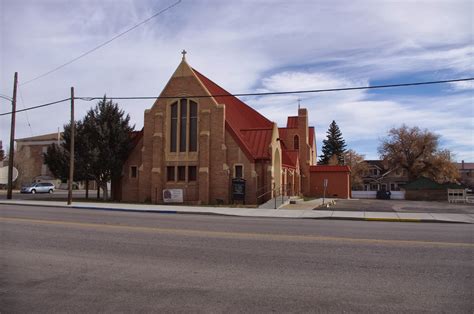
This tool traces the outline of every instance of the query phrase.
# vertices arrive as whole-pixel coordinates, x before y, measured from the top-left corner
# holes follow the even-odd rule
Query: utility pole
[[[10,140],[9,164],[8,167],[8,182],[7,199],[12,199],[13,176],[14,154],[15,125],[16,111],[16,100],[17,92],[18,78],[18,74],[19,73],[15,72],[14,77],[14,83],[12,103],[11,127]]]
[[[71,87],[71,127],[70,160],[69,174],[68,189],[68,198],[67,205],[71,205],[72,201],[72,189],[74,170],[74,153],[75,131],[74,110],[74,87]]]

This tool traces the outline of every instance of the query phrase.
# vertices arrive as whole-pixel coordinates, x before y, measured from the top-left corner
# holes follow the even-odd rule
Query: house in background
[[[314,129],[308,125],[308,111],[299,107],[297,116],[288,117],[287,126],[281,128],[186,63],[184,53],[182,60],[151,109],[145,110],[144,127],[136,139],[135,144],[124,166],[122,180],[113,183],[114,194],[119,201],[162,203],[169,190],[181,190],[184,202],[195,204],[233,203],[233,179],[245,179],[245,204],[259,204],[281,193],[288,195],[322,195],[324,176],[337,173],[332,179],[330,185],[347,187],[339,191],[334,190],[333,197],[350,198],[349,177],[350,170],[348,166],[319,169],[316,165],[316,150]],[[316,172],[323,177],[313,178]]]
[[[460,176],[460,182],[471,189],[473,189],[474,187],[474,163],[470,162],[464,162],[464,160],[463,159],[461,163],[456,163],[456,168],[457,166]]]
[[[367,191],[399,191],[404,185],[408,183],[408,177],[405,169],[397,168],[390,169],[386,166],[382,160],[367,160],[365,161],[368,165],[368,170],[363,179],[364,190]]]
[[[50,182],[58,186],[61,182],[55,178],[47,166],[44,162],[43,154],[46,153],[48,146],[54,143],[59,144],[62,139],[62,134],[58,132],[25,138],[16,139],[15,166],[19,170],[19,175],[15,185],[20,186],[34,182]]]

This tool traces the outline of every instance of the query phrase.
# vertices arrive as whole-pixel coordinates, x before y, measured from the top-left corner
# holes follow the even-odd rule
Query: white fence
[[[448,189],[448,202],[451,203],[455,203],[459,202],[466,203],[467,198],[466,191],[465,189]]]
[[[359,199],[375,199],[377,191],[356,191],[352,190],[352,198]],[[405,191],[391,191],[391,195],[390,198],[393,199],[404,200],[405,198]]]

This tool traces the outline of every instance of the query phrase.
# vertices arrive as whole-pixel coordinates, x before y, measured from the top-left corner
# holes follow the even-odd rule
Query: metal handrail
[[[282,198],[282,203],[283,205],[285,195],[286,196],[290,196],[289,195],[291,192],[291,184],[284,184],[277,187],[272,188],[272,189],[258,196],[257,197],[257,203],[259,202],[258,200],[264,196],[270,193],[273,193],[274,191],[275,208],[276,210],[276,205],[277,199],[280,195]]]
[[[257,200],[266,195],[275,191],[276,191],[276,188],[272,188],[272,189],[258,196],[257,195]]]

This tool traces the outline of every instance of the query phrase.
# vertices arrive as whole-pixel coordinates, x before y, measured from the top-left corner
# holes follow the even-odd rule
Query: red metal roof
[[[269,151],[269,145],[271,141],[272,135],[272,129],[244,129],[240,131],[244,138],[251,152],[255,159],[265,159],[271,157]]]
[[[470,162],[463,162],[461,163],[457,163],[455,164],[459,171],[460,170],[470,170],[474,169],[474,163]]]
[[[280,141],[280,143],[282,147],[282,149],[287,149],[288,147],[285,142],[286,137],[287,133],[287,128],[278,128],[279,135]]]
[[[139,131],[133,131],[130,133],[131,143],[131,149],[132,149],[136,146],[143,136],[144,130],[144,128],[143,128]]]
[[[345,166],[337,165],[318,165],[314,166],[310,166],[310,171],[313,172],[349,172],[351,171],[349,166],[343,165]]]
[[[297,150],[287,150],[283,149],[282,152],[282,162],[283,166],[292,168],[296,168],[298,166],[297,165],[299,154]]]
[[[278,128],[279,133],[279,137],[282,139],[286,137],[287,132],[287,128]]]
[[[247,155],[249,157],[254,159],[267,158],[271,157],[268,153],[268,147],[271,141],[271,131],[273,128],[273,123],[255,110],[244,103],[240,100],[194,69],[193,70],[198,78],[212,95],[220,95],[213,98],[220,104],[225,104],[225,110],[226,128],[238,143]]]
[[[287,128],[298,128],[298,117],[296,116],[289,116],[287,119]]]

